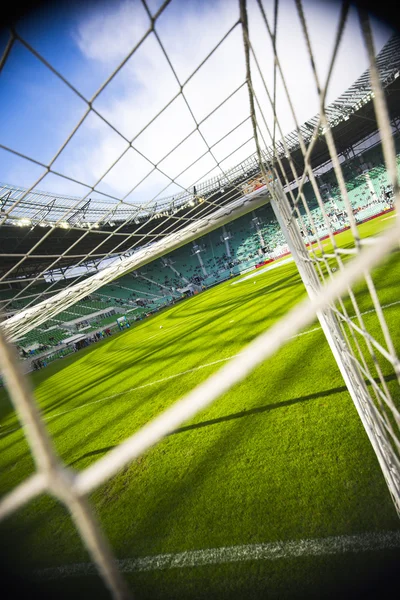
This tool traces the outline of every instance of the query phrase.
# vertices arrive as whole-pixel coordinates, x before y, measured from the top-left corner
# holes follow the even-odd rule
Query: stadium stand
[[[181,291],[188,285],[210,287],[233,276],[250,270],[265,259],[274,259],[287,253],[288,247],[270,205],[266,205],[230,223],[228,227],[216,230],[189,244],[101,288],[94,294],[78,302],[41,326],[25,335],[19,342],[20,347],[35,353],[37,348],[56,347],[73,334],[82,331],[88,334],[103,327],[115,325],[118,314],[125,314],[130,321],[143,318],[182,297]],[[344,171],[349,198],[358,222],[364,221],[393,207],[381,146],[377,145],[347,160],[342,166]],[[331,223],[338,232],[348,225],[343,201],[332,169],[317,174]],[[48,283],[44,282],[31,287],[15,301],[9,302],[16,291],[11,287],[0,291],[0,306],[8,304],[6,310],[8,316],[59,291],[72,281],[61,280],[53,284],[50,292]],[[301,232],[312,242],[315,237],[314,227],[320,236],[327,234],[323,217],[310,182],[305,182],[302,192],[307,202],[313,223],[305,212],[301,200],[298,204],[301,220]],[[398,156],[398,168],[400,173],[400,138],[395,139]],[[295,199],[298,194],[298,189],[291,189]]]

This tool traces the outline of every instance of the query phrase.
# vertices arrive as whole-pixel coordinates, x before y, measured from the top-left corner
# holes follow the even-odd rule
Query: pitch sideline
[[[44,421],[48,421],[52,419],[74,411],[79,410],[88,406],[116,398],[117,397],[167,381],[220,363],[225,362],[240,355],[238,352],[237,354],[233,355],[194,367],[190,369],[138,386],[101,398],[97,400],[88,402],[81,405],[43,418]],[[289,339],[295,339],[318,331],[322,328],[318,326],[315,328],[302,332],[290,337]],[[6,430],[0,432],[0,438],[5,435],[10,434],[23,428],[19,426],[15,428]],[[394,302],[381,306],[384,309],[400,304],[400,300]],[[361,316],[375,312],[375,309],[371,309],[361,313]],[[354,315],[352,319],[357,318]]]
[[[289,257],[289,258],[279,261],[281,262],[276,262],[272,264],[259,269],[259,270],[252,273],[242,278],[231,283],[230,285],[236,285],[240,283],[258,276],[268,271],[278,268],[278,267],[286,265],[288,263],[293,261],[293,257]]]
[[[192,368],[148,383],[133,387],[123,391],[93,401],[87,402],[78,406],[43,418],[44,421],[48,421],[52,419],[74,411],[79,410],[88,406],[116,398],[117,397],[125,395],[135,391],[149,387],[184,375],[227,361],[240,355],[238,352],[237,354],[233,355],[207,363]],[[312,333],[321,329],[319,326],[313,329],[303,332],[291,337],[290,339],[294,339],[298,337]],[[0,437],[21,429],[21,427],[16,427],[16,428],[5,430],[0,433]]]
[[[352,535],[333,536],[324,538],[295,540],[232,546],[188,551],[172,554],[162,554],[139,558],[120,559],[116,561],[119,570],[124,573],[166,570],[251,561],[267,561],[308,556],[335,555],[339,554],[386,550],[392,550],[400,548],[400,531],[388,531],[377,533],[367,533]],[[34,575],[40,580],[44,581],[71,577],[97,575],[97,567],[92,563],[79,563],[43,569],[35,571]]]

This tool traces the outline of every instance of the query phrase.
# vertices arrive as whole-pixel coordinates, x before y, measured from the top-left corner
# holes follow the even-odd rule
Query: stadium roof
[[[111,254],[123,254],[130,251],[133,246],[149,244],[163,233],[184,225],[188,218],[193,219],[203,210],[202,203],[206,202],[213,206],[223,206],[241,195],[240,185],[259,174],[258,157],[254,154],[222,176],[198,183],[192,190],[145,205],[130,203],[97,191],[96,198],[82,200],[76,197],[55,195],[49,192],[31,191],[0,183],[0,221],[1,225],[0,252],[3,256],[0,267],[0,277],[12,271],[5,281],[14,281],[19,278],[27,278],[47,269],[57,260],[57,268],[66,268],[76,264],[89,254],[94,263]],[[326,108],[326,113],[339,155],[377,131],[369,73],[365,71],[352,86]],[[288,158],[288,152],[299,175],[304,171],[304,159],[299,140],[300,135],[307,147],[314,140],[311,161],[314,169],[328,162],[330,158],[323,130],[319,123],[319,116],[311,119],[276,143],[275,148],[269,147],[263,151],[267,169],[271,166],[269,159],[278,155],[289,182],[294,180]],[[400,118],[400,37],[395,33],[377,56],[377,63],[391,118]],[[67,211],[69,217],[62,220]],[[22,260],[28,254],[30,259]]]

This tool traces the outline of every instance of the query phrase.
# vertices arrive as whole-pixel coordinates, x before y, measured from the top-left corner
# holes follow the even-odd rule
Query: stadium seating
[[[131,320],[136,319],[170,304],[174,298],[180,298],[179,290],[189,282],[200,285],[211,286],[241,272],[254,268],[256,264],[268,257],[277,257],[287,252],[288,247],[273,212],[272,207],[268,204],[230,223],[225,228],[214,231],[196,240],[197,254],[193,243],[178,249],[166,256],[142,267],[135,273],[130,273],[111,283],[104,286],[91,296],[66,309],[37,329],[26,334],[19,344],[28,346],[33,343],[56,345],[71,334],[70,321],[85,320],[85,331],[92,331],[116,322],[116,315],[96,316],[97,312],[115,308]],[[383,193],[389,182],[380,145],[365,151],[360,155],[342,163],[348,197],[358,222],[365,220],[387,209],[390,203]],[[311,183],[305,182],[303,191],[309,210],[307,215],[301,199],[297,203],[300,229],[307,241],[313,241],[317,232],[320,237],[329,232]],[[339,230],[348,224],[342,213],[345,206],[333,169],[318,175],[318,182],[327,215],[334,230]],[[0,305],[6,306],[6,312],[15,312],[30,304],[34,295],[41,294],[38,301],[49,297],[71,282],[62,280],[49,289],[49,285],[44,282],[31,287],[15,301],[9,302],[15,291],[6,289],[0,291]],[[400,137],[395,140],[397,151],[400,153]],[[292,188],[291,193],[295,199],[298,195],[298,191]],[[400,175],[400,154],[397,159]]]
[[[196,283],[197,279],[203,277],[203,276],[198,257],[197,255],[193,253],[193,245],[191,244],[171,253],[167,258],[171,259],[174,268],[185,277],[188,281]],[[205,240],[201,239],[200,238],[197,243],[201,248]],[[179,287],[184,287],[185,283],[183,280]],[[201,252],[202,260],[206,252]]]
[[[56,328],[51,330],[46,331],[41,328],[36,329],[31,331],[24,335],[25,336],[18,341],[19,345],[25,348],[35,345],[39,344],[39,346],[55,346],[59,344],[62,340],[67,338],[71,336],[71,333],[67,331],[60,328]]]

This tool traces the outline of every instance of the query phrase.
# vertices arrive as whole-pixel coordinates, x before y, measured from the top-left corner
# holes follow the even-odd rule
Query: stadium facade
[[[13,339],[28,347],[55,345],[85,327],[88,333],[107,324],[114,312],[125,312],[133,318],[139,318],[175,301],[188,284],[203,288],[250,269],[267,259],[276,258],[289,251],[269,203],[269,196],[260,169],[257,155],[253,155],[221,176],[198,183],[190,191],[142,205],[133,204],[97,192],[94,199],[63,196],[3,184],[0,191],[1,211],[1,239],[0,294],[5,329]],[[346,172],[346,182],[359,222],[390,208],[393,203],[379,138],[369,74],[366,70],[348,90],[325,109],[339,157]],[[279,159],[286,183],[286,189],[296,193],[293,171],[304,172],[304,158],[299,139],[308,144],[313,142],[310,160],[323,197],[330,207],[334,226],[338,231],[348,226],[343,203],[333,172],[324,130],[315,116],[274,146],[263,150],[264,167],[270,179]],[[393,35],[377,56],[377,64],[397,145],[400,129],[400,36]],[[306,182],[302,190],[314,212],[318,230],[314,233],[306,215],[302,232],[312,240],[315,233],[324,235],[324,224],[310,183]]]

